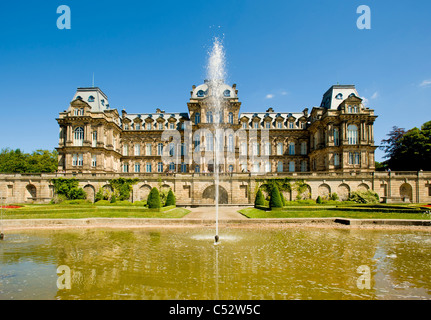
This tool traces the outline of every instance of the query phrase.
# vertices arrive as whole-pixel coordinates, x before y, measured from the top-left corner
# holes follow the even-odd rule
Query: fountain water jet
[[[226,74],[225,67],[225,55],[223,46],[220,40],[216,37],[214,40],[212,49],[209,53],[209,56],[207,68],[207,79],[211,98],[210,103],[214,112],[214,136],[215,140],[214,147],[214,160],[213,160],[215,184],[215,204],[216,218],[215,216],[216,225],[215,244],[217,244],[219,240],[218,224],[219,206],[219,162],[223,143],[223,136],[222,131],[220,128],[220,123],[224,120],[222,119],[223,97],[222,86],[224,82]]]

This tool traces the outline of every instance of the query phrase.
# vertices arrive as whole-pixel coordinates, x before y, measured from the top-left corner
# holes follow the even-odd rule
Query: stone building
[[[354,86],[348,85],[333,85],[324,95],[320,107],[307,108],[300,112],[278,112],[270,108],[260,113],[240,113],[240,105],[236,86],[222,85],[224,101],[222,111],[216,112],[212,105],[212,88],[209,81],[199,86],[193,86],[187,112],[168,113],[159,109],[152,113],[129,114],[123,109],[120,115],[116,109],[111,109],[106,96],[99,88],[78,88],[69,108],[60,114],[57,120],[60,127],[59,156],[59,171],[67,173],[164,173],[168,172],[197,173],[214,171],[211,153],[218,147],[215,138],[214,125],[218,125],[223,132],[220,150],[223,154],[220,171],[233,173],[248,172],[359,172],[374,172],[374,149],[373,125],[376,118],[374,111],[364,106]],[[171,140],[162,138],[163,134],[170,136]]]
[[[337,193],[341,199],[346,199],[352,191],[371,189],[378,193],[382,201],[391,202],[405,201],[418,202],[431,202],[431,174],[426,172],[375,172],[374,155],[375,149],[373,127],[376,116],[373,110],[365,106],[354,85],[334,85],[325,92],[319,106],[307,108],[299,112],[286,112],[269,108],[264,112],[253,113],[240,111],[241,106],[236,85],[205,81],[202,85],[192,87],[186,112],[167,112],[158,108],[152,113],[141,113],[133,114],[110,107],[108,97],[98,87],[78,88],[68,108],[59,114],[57,121],[60,127],[58,148],[59,158],[58,172],[54,174],[0,174],[0,196],[8,202],[48,202],[53,196],[53,186],[50,180],[56,177],[75,177],[86,191],[89,199],[93,200],[96,192],[101,188],[109,189],[109,179],[121,177],[134,177],[140,180],[133,188],[131,201],[145,200],[152,186],[164,190],[173,189],[177,197],[177,203],[184,205],[206,205],[214,203],[215,188],[214,183],[214,156],[217,149],[220,178],[220,202],[224,204],[252,204],[260,180],[278,178],[289,178],[292,182],[303,181],[308,188],[300,194],[294,189],[289,194],[285,194],[285,199],[312,198]],[[222,108],[218,110],[214,108],[215,87],[223,94]]]

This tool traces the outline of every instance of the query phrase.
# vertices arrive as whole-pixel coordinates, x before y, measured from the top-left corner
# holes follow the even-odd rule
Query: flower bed
[[[23,206],[9,205],[4,205],[0,206],[0,208],[7,209],[13,209],[20,208]]]

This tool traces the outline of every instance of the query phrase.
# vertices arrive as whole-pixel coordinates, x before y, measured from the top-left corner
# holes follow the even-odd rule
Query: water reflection
[[[0,299],[229,299],[429,299],[431,295],[431,238],[429,233],[344,229],[290,229],[227,229],[221,235],[221,244],[214,246],[212,229],[176,229],[108,230],[99,229],[77,230],[24,231],[11,234],[0,245]],[[71,271],[71,290],[59,290],[56,285],[57,277],[56,270],[59,265],[67,265]],[[361,265],[369,266],[372,274],[371,289],[360,289],[356,286],[359,275],[356,270]]]

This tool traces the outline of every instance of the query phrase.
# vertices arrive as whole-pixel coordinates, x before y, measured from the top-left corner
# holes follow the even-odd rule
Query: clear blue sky
[[[0,106],[1,110],[0,147],[20,148],[27,152],[39,149],[54,149],[58,142],[58,126],[55,119],[60,111],[66,109],[77,87],[91,86],[93,71],[96,83],[108,96],[111,107],[130,112],[149,112],[160,106],[167,111],[186,111],[192,85],[204,82],[207,53],[213,37],[223,35],[227,56],[228,80],[230,84],[236,83],[243,111],[262,111],[271,106],[277,111],[296,112],[319,105],[324,92],[333,84],[355,84],[360,95],[366,98],[379,117],[375,124],[375,140],[378,145],[394,125],[409,129],[431,119],[431,18],[431,0],[401,1],[368,0],[286,1],[225,0],[211,1],[83,1],[73,0],[45,1],[2,1],[0,5]],[[357,7],[363,4],[371,8],[371,30],[360,30],[356,27]],[[65,4],[71,8],[71,30],[59,30],[56,25],[58,6]],[[377,150],[376,161],[381,160],[382,152]]]

